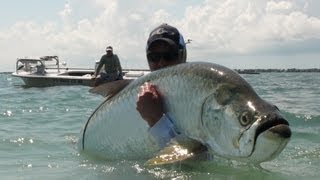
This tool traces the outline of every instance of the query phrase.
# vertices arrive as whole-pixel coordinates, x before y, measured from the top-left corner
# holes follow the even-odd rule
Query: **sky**
[[[185,40],[192,39],[191,43],[187,44],[189,62],[198,61],[209,61],[235,69],[254,68],[320,68],[320,1],[316,0],[183,0],[70,0],[30,0],[26,1],[16,0],[0,0],[0,14],[1,18],[0,25],[0,72],[14,72],[16,58],[37,57],[48,55],[58,55],[61,62],[66,62],[68,67],[94,68],[94,64],[105,52],[105,48],[109,45],[113,46],[115,52],[119,57],[123,68],[148,68],[145,53],[146,43],[150,31],[162,23],[167,23],[178,28]]]

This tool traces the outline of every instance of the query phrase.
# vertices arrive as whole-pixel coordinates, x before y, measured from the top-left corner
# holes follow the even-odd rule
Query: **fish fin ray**
[[[100,85],[90,89],[89,92],[94,94],[98,94],[104,97],[106,97],[110,98],[117,94],[118,93],[127,86],[131,81],[132,83],[132,79],[123,79],[125,80],[120,80],[104,83]]]
[[[191,139],[187,140],[189,141],[187,142],[185,137],[182,142],[181,139],[174,138],[169,144],[169,145],[164,148],[154,157],[146,161],[145,166],[151,166],[162,165],[171,164],[189,159],[203,153],[207,151],[207,147],[203,145],[199,142],[195,140]]]

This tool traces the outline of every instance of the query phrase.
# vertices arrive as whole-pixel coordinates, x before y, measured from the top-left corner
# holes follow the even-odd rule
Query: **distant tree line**
[[[288,68],[290,69],[233,69],[239,73],[250,74],[255,74],[267,72],[320,72],[320,69],[316,68],[302,69],[292,68]]]

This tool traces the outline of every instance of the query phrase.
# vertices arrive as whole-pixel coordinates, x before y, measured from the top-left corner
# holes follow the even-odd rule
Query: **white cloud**
[[[4,30],[0,31],[0,46],[5,53],[0,54],[1,62],[6,61],[8,65],[16,57],[54,54],[59,56],[71,65],[80,65],[93,66],[94,61],[99,59],[104,52],[105,46],[112,45],[120,57],[124,67],[146,67],[145,54],[145,45],[149,32],[158,25],[164,22],[174,25],[184,34],[185,38],[194,40],[189,45],[189,57],[193,60],[200,60],[215,57],[222,57],[232,55],[256,55],[260,53],[275,55],[284,49],[284,53],[298,50],[302,52],[303,50],[320,52],[316,49],[311,47],[320,42],[320,17],[308,13],[313,1],[292,0],[288,1],[262,0],[258,1],[244,0],[206,0],[202,2],[196,1],[190,4],[183,0],[158,2],[149,0],[126,1],[122,0],[97,0],[93,1],[82,0],[86,6],[79,9],[81,1],[70,1],[58,12],[60,19],[42,24],[33,21],[19,22]],[[84,11],[89,14],[96,16],[78,16]]]
[[[269,1],[268,3],[267,1],[266,10],[267,12],[271,12],[284,11],[288,11],[292,9],[293,7],[293,6],[292,2],[286,1],[274,2],[276,1]]]
[[[287,46],[298,43],[305,40],[312,39],[319,39],[320,36],[319,17],[311,17],[303,11],[303,6],[299,8],[294,8],[296,5],[292,2],[282,1],[278,3],[271,1],[255,1],[245,0],[239,1],[233,0],[221,1],[219,3],[208,0],[201,6],[192,7],[187,9],[188,16],[186,18],[187,24],[184,31],[192,30],[188,34],[194,39],[193,44],[207,52],[202,52],[201,57],[208,56],[211,54],[224,54],[228,53],[235,54],[248,54],[262,51],[264,49],[267,51],[277,45],[285,42]],[[208,44],[211,47],[204,49]]]
[[[63,10],[59,12],[59,16],[60,15],[62,19],[68,18],[72,13],[72,10],[69,4],[67,3],[66,3]]]

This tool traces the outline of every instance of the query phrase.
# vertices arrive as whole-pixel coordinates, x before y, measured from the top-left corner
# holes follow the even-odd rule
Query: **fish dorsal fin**
[[[163,149],[154,157],[148,160],[145,164],[145,166],[150,166],[163,165],[170,164],[182,161],[194,157],[207,151],[207,147],[202,144],[198,141],[188,138],[184,138],[181,142],[181,139],[173,138],[167,146]]]
[[[100,85],[90,89],[89,92],[92,93],[102,95],[103,97],[107,97],[109,98],[114,96],[115,95],[127,86],[132,80],[130,79],[125,79],[123,80],[119,80],[106,83]]]

